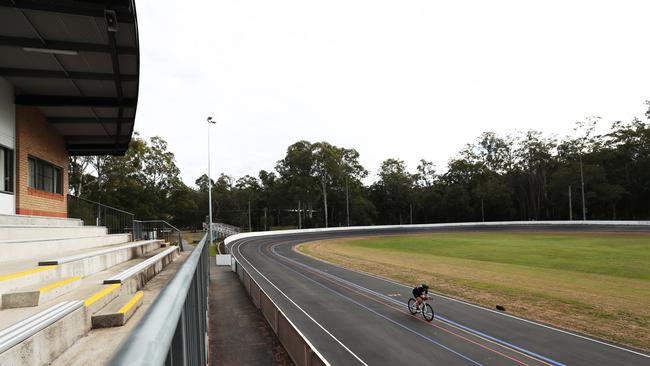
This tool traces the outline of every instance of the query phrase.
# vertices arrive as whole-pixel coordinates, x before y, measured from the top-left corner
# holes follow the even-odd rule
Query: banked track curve
[[[451,365],[650,365],[650,358],[648,354],[569,332],[435,294],[433,302],[437,317],[430,323],[407,313],[405,302],[410,295],[410,287],[383,278],[343,268],[307,257],[293,250],[293,246],[306,242],[330,238],[403,233],[415,233],[456,230],[583,230],[650,231],[650,224],[642,222],[625,223],[599,222],[588,225],[571,223],[511,223],[401,226],[340,229],[329,229],[241,234],[227,239],[228,250],[283,311],[330,365],[404,365],[417,363]]]

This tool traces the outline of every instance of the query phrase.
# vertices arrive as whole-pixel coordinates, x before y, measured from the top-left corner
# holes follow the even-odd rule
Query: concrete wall
[[[38,109],[34,107],[16,106],[16,213],[26,215],[62,217],[67,217],[68,169],[68,160],[69,156],[63,139],[56,129],[47,123],[46,119]],[[28,187],[29,171],[28,159],[30,155],[62,168],[62,195],[43,191]]]
[[[15,116],[14,93],[13,87],[9,82],[2,78],[0,78],[0,145],[13,150],[15,147]],[[11,193],[0,192],[0,214],[15,214],[15,195]],[[4,163],[3,161],[0,168],[4,169]]]

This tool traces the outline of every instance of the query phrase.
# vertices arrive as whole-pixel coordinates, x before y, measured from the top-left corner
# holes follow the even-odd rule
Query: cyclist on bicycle
[[[420,310],[419,309],[419,306],[422,302],[428,298],[428,291],[429,287],[425,284],[421,284],[413,288],[412,292],[414,297],[416,300],[416,309]]]

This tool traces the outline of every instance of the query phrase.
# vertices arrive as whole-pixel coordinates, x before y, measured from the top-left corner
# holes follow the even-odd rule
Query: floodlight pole
[[[349,202],[349,193],[348,182],[348,178],[346,175],[346,210],[347,224],[348,228],[350,225],[350,221]]]
[[[301,208],[301,202],[302,201],[298,200],[298,228],[301,229],[302,229],[302,225]]]
[[[569,209],[569,220],[571,221],[573,220],[572,211],[572,189],[570,184],[568,187],[568,191]]]
[[[208,127],[208,184],[209,206],[209,222],[208,229],[209,233],[210,245],[214,244],[213,243],[212,222],[212,199],[211,192],[212,186],[211,182],[210,163],[210,124],[216,124],[216,121],[212,121],[212,117],[207,117]]]
[[[587,220],[586,219],[586,211],[585,196],[584,179],[583,168],[582,155],[580,155],[580,173],[581,183],[582,203],[582,211],[583,221]]]

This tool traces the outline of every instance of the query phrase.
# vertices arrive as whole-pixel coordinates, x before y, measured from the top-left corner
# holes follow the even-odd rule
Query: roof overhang
[[[15,92],[15,104],[38,107],[53,127],[63,136],[70,155],[99,155],[103,154],[122,155],[127,150],[133,131],[138,97],[139,75],[139,51],[137,21],[134,0],[0,0],[0,76],[6,79],[13,85]]]

